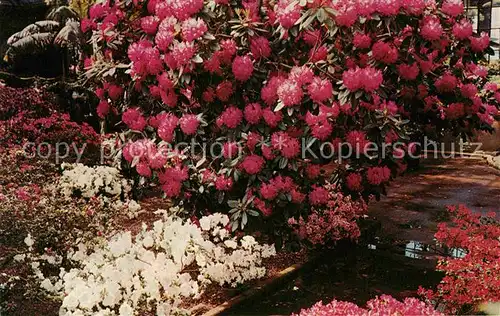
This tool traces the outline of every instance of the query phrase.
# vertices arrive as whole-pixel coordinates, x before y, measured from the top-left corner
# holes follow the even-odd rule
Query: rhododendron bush
[[[290,0],[268,1],[191,0],[187,1],[162,0],[138,1],[106,2],[93,5],[81,26],[92,44],[85,62],[86,75],[100,99],[96,114],[109,122],[121,117],[124,132],[120,140],[127,165],[144,178],[160,185],[166,197],[179,201],[198,215],[207,209],[225,211],[231,214],[233,229],[265,221],[273,223],[273,232],[280,232],[290,218],[305,220],[311,211],[327,204],[327,194],[322,187],[328,178],[356,198],[382,194],[389,180],[406,168],[405,153],[415,151],[415,147],[407,144],[410,135],[468,134],[475,129],[489,129],[500,98],[496,84],[487,84],[487,69],[477,63],[490,49],[487,34],[473,34],[471,22],[465,17],[462,2],[449,0],[441,2],[419,0],[351,1]],[[324,172],[322,165],[340,156],[344,159]],[[373,144],[377,145],[377,157],[362,154]],[[325,147],[319,142],[327,142],[334,153],[326,157]],[[337,144],[350,144],[351,154],[345,146],[337,151]],[[401,141],[399,148],[387,146]],[[181,148],[171,148],[186,142]]]
[[[438,262],[437,270],[443,271],[447,274],[442,280],[435,291],[420,289],[421,293],[428,299],[437,303],[443,303],[448,313],[469,314],[477,312],[480,304],[487,302],[500,302],[500,224],[495,219],[495,212],[483,217],[474,213],[464,205],[447,207],[452,217],[452,226],[441,222],[438,227],[438,231],[435,235],[436,239],[446,247],[462,249],[467,254],[462,258],[444,258]]]

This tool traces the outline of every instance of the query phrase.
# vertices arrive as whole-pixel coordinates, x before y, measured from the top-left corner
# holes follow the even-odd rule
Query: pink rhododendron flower
[[[462,1],[460,0],[445,0],[442,5],[441,10],[443,13],[447,14],[452,17],[456,17],[464,12],[464,5]]]
[[[220,73],[221,69],[220,70],[221,64],[220,59],[218,54],[213,54],[210,58],[204,61],[203,65],[205,69],[206,70],[212,73]]]
[[[224,158],[228,159],[236,157],[240,152],[240,148],[237,142],[226,142],[225,144],[224,142],[222,153]]]
[[[309,56],[311,61],[313,62],[317,62],[321,61],[326,60],[328,53],[328,48],[324,46],[321,46],[317,48],[313,48],[313,49],[309,51]]]
[[[182,131],[187,135],[192,135],[196,134],[196,132],[200,123],[200,121],[197,115],[193,114],[184,114],[179,120],[179,124]]]
[[[309,67],[305,66],[300,67],[294,66],[290,71],[288,79],[289,79],[296,82],[300,85],[303,85],[308,84],[312,82],[314,78],[314,74],[312,70]]]
[[[254,152],[257,144],[262,140],[262,138],[260,134],[254,132],[250,132],[247,136],[246,145],[248,149],[252,152]]]
[[[177,20],[173,17],[168,17],[163,19],[158,27],[158,31],[155,36],[155,42],[158,48],[162,51],[166,51],[172,42],[175,36],[175,27]]]
[[[150,34],[155,34],[157,30],[158,26],[160,22],[159,18],[156,16],[146,16],[141,19],[141,27],[145,33]]]
[[[407,80],[414,80],[416,79],[418,75],[420,70],[417,64],[418,63],[414,63],[410,65],[406,64],[402,64],[398,65],[398,69],[399,75],[403,78]]]
[[[152,173],[150,168],[146,162],[139,162],[136,166],[136,170],[138,174],[144,177],[151,177]]]
[[[291,80],[286,80],[281,83],[277,90],[277,94],[279,98],[285,106],[292,106],[300,104],[303,97],[303,92],[301,87],[295,81]]]
[[[370,184],[375,185],[379,185],[384,182],[388,181],[390,179],[391,173],[390,169],[388,167],[384,166],[385,167],[374,167],[368,168],[367,173],[367,179]]]
[[[249,56],[238,56],[234,58],[232,65],[232,71],[236,79],[240,81],[247,81],[251,76],[253,72],[253,62]]]
[[[330,81],[326,79],[322,79],[318,77],[315,77],[312,82],[308,85],[308,93],[312,100],[319,103],[327,100],[331,98],[333,94],[333,90],[332,85]]]
[[[218,98],[222,101],[228,101],[230,97],[233,93],[233,87],[231,82],[229,81],[224,81],[218,85],[216,89],[216,94]]]
[[[318,205],[325,204],[328,202],[329,198],[329,193],[327,189],[323,187],[315,187],[309,194],[309,199],[311,204],[314,205]]]
[[[226,64],[230,64],[234,55],[236,54],[237,50],[237,46],[233,39],[227,39],[226,40],[222,40],[220,43],[221,49],[221,54],[220,54],[222,61]]]
[[[341,26],[350,27],[354,24],[358,17],[355,7],[349,4],[345,4],[338,8],[337,7],[338,13],[335,17],[335,22],[336,20],[337,25]]]
[[[172,49],[172,56],[176,62],[178,66],[182,66],[187,64],[193,57],[196,52],[196,48],[195,48],[193,43],[187,42],[181,42],[179,43],[174,43],[174,45]]]
[[[292,5],[292,1],[288,0],[279,0],[275,10],[277,19],[283,28],[287,29],[291,28],[300,17],[301,13],[300,7],[297,2],[297,4]]]
[[[108,102],[103,100],[101,101],[100,101],[97,107],[97,113],[100,118],[105,118],[105,116],[109,113],[110,109],[110,106]]]
[[[469,20],[467,19],[463,19],[458,22],[454,24],[452,28],[452,32],[455,37],[460,40],[464,40],[472,36],[473,32],[473,27]]]
[[[347,302],[334,300],[325,306],[321,301],[317,303],[308,309],[302,309],[299,314],[294,314],[291,316],[312,316],[347,315],[367,316],[370,315],[411,315],[434,316],[444,316],[430,305],[415,298],[407,298],[402,302],[400,302],[388,295],[382,295],[367,302],[367,309],[364,309],[351,302]]]
[[[465,97],[471,99],[478,93],[478,91],[477,86],[471,83],[469,84],[465,84],[461,86],[460,87],[461,94]]]
[[[185,20],[195,14],[203,8],[203,0],[185,0],[181,1],[175,1],[167,2],[172,12],[178,20]]]
[[[457,119],[464,115],[465,115],[465,111],[464,104],[462,103],[452,103],[451,105],[450,103],[446,109],[446,117],[450,119]]]
[[[420,33],[422,37],[430,41],[438,40],[442,35],[443,31],[442,25],[441,24],[439,18],[438,18],[434,16],[425,16],[422,22]]]
[[[138,131],[142,131],[144,129],[147,124],[146,120],[138,109],[134,108],[129,108],[124,112],[122,116],[122,120],[130,129]]]
[[[241,164],[241,168],[247,173],[251,175],[253,175],[259,173],[262,169],[265,163],[265,160],[260,156],[253,154],[255,155],[250,155],[244,158],[244,159]]]
[[[278,125],[281,121],[283,117],[283,115],[280,111],[276,112],[269,108],[265,108],[262,112],[264,120],[270,127],[274,128],[278,126]]]
[[[245,106],[244,113],[245,120],[251,124],[258,124],[263,115],[262,113],[262,109],[259,103],[250,103]]]
[[[355,33],[353,40],[353,45],[358,48],[361,49],[363,49],[370,48],[371,44],[371,38],[369,35],[362,33]]]
[[[386,64],[392,64],[396,62],[398,58],[398,51],[396,47],[385,42],[379,41],[372,46],[372,55],[375,60],[382,62]]]
[[[107,89],[108,91],[108,96],[109,96],[111,100],[115,101],[119,99],[123,94],[124,91],[122,87],[114,84],[110,84]]]
[[[283,132],[276,132],[272,134],[271,141],[272,146],[275,150],[279,150],[285,158],[293,158],[297,156],[300,152],[300,145],[299,141],[295,138],[290,137],[287,133]]]
[[[218,191],[227,191],[231,190],[232,186],[233,186],[233,182],[232,178],[229,178],[222,175],[219,176],[218,175],[215,181],[215,186]]]
[[[346,140],[352,147],[356,152],[364,152],[366,148],[369,143],[368,139],[366,137],[366,133],[362,131],[358,131],[354,130],[349,132],[346,136]]]
[[[184,40],[188,42],[191,42],[199,38],[204,35],[207,31],[207,27],[205,23],[202,19],[198,18],[198,19],[191,18],[186,20],[182,23],[182,35]]]
[[[267,184],[265,183],[261,185],[260,190],[260,194],[262,197],[263,198],[267,200],[274,200],[277,196],[278,195],[280,190],[274,183],[271,183]]]
[[[485,50],[489,45],[490,41],[489,35],[485,32],[482,32],[480,36],[481,37],[476,37],[470,36],[469,38],[471,46],[472,51],[477,52],[481,52]]]
[[[161,116],[160,121],[158,127],[158,136],[163,140],[170,143],[173,140],[175,128],[177,127],[179,120],[175,115],[171,114],[165,114]]]
[[[361,191],[362,189],[362,177],[360,174],[356,173],[350,173],[346,178],[346,184],[350,191]]]
[[[268,39],[262,36],[257,36],[259,37],[255,37],[250,40],[250,50],[254,58],[258,60],[259,59],[264,57],[265,58],[269,57],[271,55],[271,51],[270,44]]]
[[[228,128],[233,129],[237,127],[241,122],[243,117],[243,112],[238,108],[234,106],[230,106],[223,112],[217,120],[217,124],[219,127],[224,126]]]
[[[356,91],[362,89],[368,92],[373,92],[379,88],[383,81],[383,76],[381,71],[377,69],[370,67],[360,68],[350,69],[344,72],[342,77],[344,85],[351,91]]]
[[[443,75],[434,82],[435,87],[436,87],[439,92],[448,92],[452,91],[456,88],[458,84],[458,79],[450,73],[446,73]]]
[[[261,211],[264,217],[269,217],[271,214],[272,216],[272,208],[266,205],[266,203],[258,198],[255,198],[253,201],[253,205],[259,210]]]
[[[320,165],[314,164],[309,164],[308,166],[307,164],[306,171],[307,177],[310,179],[316,179],[321,173],[321,169]]]
[[[286,79],[280,76],[275,76],[270,78],[266,85],[262,88],[261,93],[261,97],[264,102],[268,105],[270,106],[274,104],[278,99],[277,91],[279,87],[282,83]]]

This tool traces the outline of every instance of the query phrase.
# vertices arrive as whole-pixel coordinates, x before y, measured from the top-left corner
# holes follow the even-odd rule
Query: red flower
[[[346,184],[350,191],[361,191],[362,189],[362,177],[360,174],[356,173],[350,173],[346,178]]]
[[[388,181],[390,179],[391,173],[390,169],[388,167],[384,166],[385,167],[372,167],[367,170],[367,179],[370,184],[375,185],[379,185],[384,182]]]
[[[142,114],[138,109],[134,108],[129,108],[124,112],[122,116],[122,120],[130,129],[138,131],[142,131],[145,127],[147,123],[146,124],[146,120],[142,115]]]
[[[198,119],[197,115],[193,114],[185,114],[180,118],[179,123],[180,127],[183,132],[187,135],[192,135],[196,134],[196,132],[200,123],[199,119]]]
[[[232,66],[232,71],[236,79],[240,81],[247,81],[251,76],[253,72],[253,62],[250,58],[249,56],[238,56],[234,58]]]
[[[265,164],[265,160],[260,156],[253,154],[255,155],[250,155],[244,158],[243,163],[242,161],[241,166],[245,172],[251,175],[259,173],[262,169],[263,165]]]

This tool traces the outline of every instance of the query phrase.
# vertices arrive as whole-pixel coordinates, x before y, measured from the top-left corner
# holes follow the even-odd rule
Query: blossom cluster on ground
[[[325,305],[321,301],[309,308],[301,310],[298,314],[292,314],[292,316],[319,316],[342,315],[419,315],[438,316],[445,315],[440,312],[435,310],[432,306],[425,303],[415,298],[405,298],[402,303],[389,295],[382,295],[369,301],[368,301],[365,308],[360,307],[354,303],[334,300],[331,302]]]
[[[436,290],[430,290],[420,289],[421,294],[430,301],[442,303],[448,313],[467,314],[476,313],[481,303],[488,302],[500,302],[500,224],[496,219],[496,213],[493,212],[482,218],[480,214],[474,213],[464,205],[447,207],[452,219],[452,224],[440,223],[435,238],[446,247],[462,249],[466,253],[464,257],[458,258],[444,258],[439,261],[436,269],[445,272],[446,275],[438,285]]]
[[[99,98],[98,115],[109,124],[121,120],[122,135],[120,139],[125,168],[134,171],[146,183],[159,184],[165,196],[183,204],[193,215],[200,216],[208,208],[230,213],[233,228],[249,226],[283,234],[288,222],[307,218],[314,210],[310,207],[325,203],[318,196],[326,180],[333,175],[338,190],[349,193],[355,198],[383,194],[389,181],[407,168],[408,154],[417,148],[409,142],[425,136],[437,137],[444,134],[467,135],[478,129],[490,130],[500,97],[497,85],[488,82],[488,69],[479,63],[491,49],[488,34],[473,34],[473,26],[465,15],[463,4],[457,1],[345,1],[337,2],[314,0],[246,1],[242,2],[193,0],[184,2],[153,0],[94,4],[81,25],[90,43],[85,64],[86,78]],[[343,149],[324,160],[324,143],[332,145],[345,143],[355,150],[339,163],[325,167],[326,163],[345,153]],[[366,148],[375,143],[377,156],[366,155]],[[207,155],[203,148],[211,148],[215,143],[217,147],[215,155]],[[390,147],[396,143],[402,143],[398,148]],[[180,149],[175,145],[188,144]]]
[[[164,214],[164,219],[154,222],[150,229],[144,223],[141,230],[134,238],[130,231],[121,232],[93,247],[83,243],[77,245],[77,250],[68,252],[67,258],[77,266],[67,271],[61,267],[58,275],[44,276],[39,267],[41,261],[58,266],[62,260],[60,256],[33,257],[29,254],[18,255],[15,259],[19,261],[29,260],[40,282],[40,286],[47,292],[58,295],[63,299],[59,315],[113,315],[130,316],[152,309],[156,315],[170,315],[182,308],[183,299],[199,297],[206,285],[214,282],[222,286],[228,284],[234,287],[244,282],[263,277],[266,269],[262,266],[262,259],[276,255],[274,245],[260,244],[252,236],[232,237],[228,228],[229,218],[225,215],[218,213],[202,217],[197,225],[189,221],[185,221],[170,214],[171,210],[158,210]],[[24,241],[31,251],[34,241],[29,234]]]

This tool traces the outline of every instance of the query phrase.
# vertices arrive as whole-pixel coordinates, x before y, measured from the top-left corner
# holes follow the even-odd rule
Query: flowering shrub
[[[7,146],[24,146],[26,142],[33,142],[36,144],[47,142],[54,147],[49,150],[55,151],[56,142],[66,142],[70,147],[72,143],[80,147],[84,144],[89,145],[97,144],[99,138],[97,134],[90,125],[84,123],[80,124],[71,120],[69,114],[61,113],[56,103],[55,97],[45,91],[32,88],[26,89],[16,89],[3,86],[0,86],[0,141]]]
[[[465,256],[460,258],[444,258],[438,262],[437,270],[443,271],[447,274],[442,280],[435,291],[420,289],[421,293],[429,300],[444,304],[448,313],[468,314],[476,312],[480,304],[486,302],[500,302],[500,225],[495,219],[495,213],[491,213],[488,217],[482,218],[461,204],[459,207],[451,206],[447,208],[452,217],[452,226],[441,222],[438,227],[438,231],[435,235],[436,239],[445,246],[451,248],[458,248],[466,252]]]
[[[317,303],[310,308],[301,310],[299,314],[292,314],[292,316],[320,316],[343,315],[426,315],[438,316],[443,314],[433,309],[433,307],[415,298],[406,298],[402,303],[389,295],[383,295],[367,302],[367,308],[365,309],[358,306],[354,303],[334,300],[325,306],[321,301]]]
[[[17,89],[4,86],[0,86],[0,120],[3,121],[10,119],[21,112],[26,111],[30,113],[36,113],[40,115],[46,116],[56,109],[54,99],[51,95],[44,91],[40,91],[35,89]]]
[[[287,222],[292,226],[299,237],[307,240],[313,244],[318,244],[323,245],[329,242],[348,238],[357,239],[361,233],[356,223],[359,216],[366,212],[366,205],[363,200],[354,202],[350,196],[346,196],[337,190],[336,186],[329,184],[324,187],[318,187],[313,190],[310,195],[310,199],[313,203],[312,211],[307,219],[299,218],[298,223],[293,217]]]
[[[96,197],[99,195],[118,196],[123,195],[127,198],[131,190],[131,184],[129,180],[124,179],[121,175],[119,170],[113,167],[101,166],[88,167],[80,163],[74,164],[63,163],[61,167],[63,170],[61,178],[59,180],[58,186],[64,196],[69,197],[76,193],[86,198],[91,198]]]
[[[204,287],[213,281],[221,285],[228,284],[233,286],[265,275],[265,268],[261,267],[262,259],[275,255],[274,245],[259,244],[252,236],[231,237],[227,227],[229,220],[228,216],[217,213],[200,219],[198,226],[189,221],[184,221],[165,213],[165,219],[156,221],[151,230],[144,224],[141,232],[133,239],[130,231],[118,233],[107,242],[92,249],[81,243],[77,251],[68,253],[68,258],[81,266],[67,271],[62,269],[58,276],[46,277],[35,269],[45,291],[64,295],[60,315],[133,315],[140,311],[153,310],[156,315],[172,315],[179,307],[182,298],[199,297]],[[33,243],[29,235],[27,239],[30,248]],[[189,271],[196,271],[195,276],[186,270],[189,266]],[[21,256],[18,260],[26,260]]]
[[[341,155],[345,158],[333,169],[340,189],[358,196],[380,195],[388,181],[406,167],[402,155],[413,147],[405,144],[411,131],[436,136],[452,131],[456,135],[489,128],[498,105],[496,85],[487,85],[487,69],[477,63],[490,50],[488,34],[472,35],[472,23],[465,17],[462,4],[452,0],[440,2],[418,0],[356,1],[287,0],[271,1],[175,1],[151,0],[146,1],[104,2],[91,7],[89,19],[82,21],[82,27],[93,44],[92,53],[85,61],[87,79],[96,85],[95,90],[100,100],[97,112],[102,119],[119,113],[125,130],[123,155],[129,166],[142,176],[160,184],[166,196],[181,201],[195,212],[202,213],[208,208],[231,212],[233,228],[244,227],[250,217],[263,219],[273,224],[277,233],[290,217],[307,217],[311,206],[320,203],[327,194],[313,185],[322,186],[328,173],[319,172],[324,162]],[[318,141],[335,145],[346,142],[354,149],[349,156],[345,147],[326,159],[318,157],[323,148]],[[377,145],[378,157],[363,155],[371,142]],[[216,143],[215,155],[203,155],[202,148],[211,149]],[[168,160],[164,157],[180,153],[183,158]],[[189,144],[177,150],[169,148],[184,142]],[[403,142],[396,150],[390,145]]]

